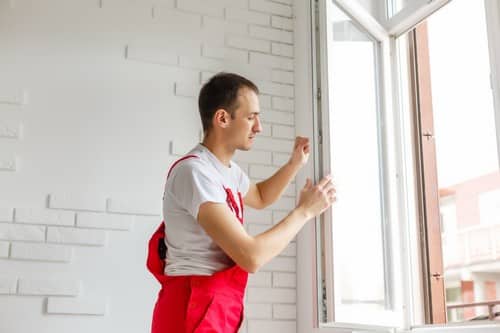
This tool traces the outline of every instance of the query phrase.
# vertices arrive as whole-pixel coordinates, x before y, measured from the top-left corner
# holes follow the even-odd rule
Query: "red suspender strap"
[[[167,175],[167,179],[169,177],[172,170],[177,164],[186,159],[194,157],[198,158],[197,157],[199,156],[195,155],[187,155],[183,157],[174,162],[170,168]]]
[[[227,199],[226,199],[230,209],[234,212],[237,218],[240,222],[241,223],[243,223],[243,202],[242,197],[240,192],[238,192],[239,202],[240,200],[241,213],[233,194],[230,188],[228,188],[224,187],[225,190],[227,195]]]
[[[242,197],[241,192],[238,191],[238,195],[241,209],[241,220],[242,218],[241,222],[243,223],[243,220],[244,206]]]

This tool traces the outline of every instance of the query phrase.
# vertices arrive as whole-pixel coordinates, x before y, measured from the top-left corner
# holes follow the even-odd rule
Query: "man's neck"
[[[216,156],[219,161],[224,165],[228,167],[230,166],[230,162],[233,156],[235,151],[225,145],[219,140],[211,136],[207,136],[202,140],[202,145],[206,147],[212,154]]]

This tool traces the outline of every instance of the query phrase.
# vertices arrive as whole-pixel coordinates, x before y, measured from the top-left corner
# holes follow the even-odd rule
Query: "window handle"
[[[432,276],[434,278],[437,280],[440,280],[442,277],[441,273],[433,273]]]
[[[434,138],[433,132],[432,134],[430,131],[425,131],[427,132],[424,132],[423,136],[427,138],[427,140],[430,140]]]

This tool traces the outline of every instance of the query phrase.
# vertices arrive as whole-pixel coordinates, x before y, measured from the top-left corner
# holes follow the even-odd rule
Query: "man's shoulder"
[[[211,175],[215,170],[212,164],[205,157],[204,159],[203,153],[199,155],[187,155],[184,159],[174,166],[172,171],[172,175],[176,174],[181,175],[204,174]]]
[[[207,163],[201,156],[197,155],[186,155],[188,156],[184,156],[182,160],[176,165],[175,164],[174,170],[188,170],[201,169],[205,167],[206,167]]]

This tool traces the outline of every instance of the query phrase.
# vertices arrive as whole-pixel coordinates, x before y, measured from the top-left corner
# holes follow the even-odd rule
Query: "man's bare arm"
[[[290,160],[273,175],[267,179],[256,184],[251,184],[249,189],[244,199],[245,203],[251,207],[258,209],[262,209],[270,205],[278,200],[292,180],[293,180],[300,169],[307,161],[309,154],[309,142],[308,138],[301,137],[297,137],[295,141],[294,148]]]
[[[329,177],[325,177],[314,187],[309,180],[303,189],[297,207],[279,223],[266,231],[256,236],[250,236],[225,204],[208,202],[202,204],[199,209],[198,220],[200,224],[217,245],[241,267],[248,272],[255,272],[263,265],[279,254],[290,242],[308,220],[326,210],[335,199],[335,190]]]

